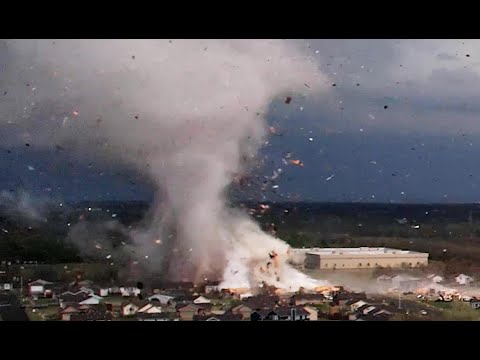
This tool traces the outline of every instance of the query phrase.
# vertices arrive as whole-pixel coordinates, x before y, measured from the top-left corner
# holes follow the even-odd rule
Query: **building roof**
[[[280,316],[290,316],[293,309],[294,310],[296,311],[296,315],[307,316],[311,314],[302,308],[304,307],[280,307],[276,309],[269,312],[271,313],[273,312]]]
[[[149,297],[148,296],[148,300],[152,301],[153,300],[157,300],[161,302],[163,300],[169,301],[174,299],[174,297],[169,295],[163,294],[155,294]]]
[[[214,320],[223,321],[241,321],[243,318],[241,314],[237,314],[225,313],[227,314],[219,315],[194,315],[193,317],[193,321],[210,321],[216,319]]]
[[[257,310],[252,312],[252,315],[257,314],[263,319],[267,317],[267,315],[272,311],[268,309],[260,309],[262,310]]]
[[[89,294],[86,293],[82,291],[80,291],[76,293],[66,292],[60,295],[59,299],[63,302],[75,303],[79,303],[89,298]]]
[[[266,309],[270,309],[272,308],[279,303],[280,299],[278,296],[260,295],[252,297],[251,297],[245,300],[244,304],[253,310]]]
[[[64,309],[60,311],[61,314],[76,313],[78,313],[82,311],[76,307],[72,305],[71,305],[69,306],[68,306]]]
[[[319,293],[317,294],[303,294],[293,295],[292,294],[291,299],[298,300],[324,300],[326,299],[324,295]]]
[[[143,312],[141,313],[137,313],[137,318],[142,319],[171,319],[175,318],[175,314],[173,313],[147,313]]]
[[[53,284],[53,283],[42,279],[38,279],[34,281],[29,283],[28,285],[31,286],[43,286]]]
[[[308,251],[307,254],[332,257],[331,256],[339,257],[344,256],[368,256],[391,255],[410,255],[408,254],[417,255],[428,255],[428,253],[422,253],[408,250],[404,250],[382,247],[359,247],[357,248],[313,248]]]
[[[240,311],[242,309],[250,310],[251,311],[252,309],[246,305],[245,304],[241,304],[239,305],[238,305],[230,309],[230,311],[234,312],[236,311]]]
[[[366,294],[364,292],[360,293],[341,292],[341,293],[336,294],[334,297],[335,300],[345,300],[349,301],[347,303],[351,301],[355,302],[359,300],[363,300],[367,298]]]
[[[181,312],[184,311],[198,311],[202,309],[203,309],[203,307],[198,305],[189,303],[190,304],[180,304],[176,306],[176,309]]]
[[[70,321],[110,321],[113,319],[113,315],[111,313],[103,311],[91,311],[93,312],[75,313],[70,316]]]

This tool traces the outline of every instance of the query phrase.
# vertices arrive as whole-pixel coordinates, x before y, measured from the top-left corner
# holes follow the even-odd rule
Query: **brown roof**
[[[106,321],[110,320],[110,322],[113,318],[113,316],[111,313],[99,311],[91,311],[89,312],[82,313],[76,314],[72,314],[70,318],[70,321]]]
[[[169,313],[138,313],[137,316],[137,318],[142,319],[171,319],[175,318],[175,314]]]
[[[280,300],[278,296],[260,295],[259,296],[255,296],[248,299],[244,301],[244,304],[253,310],[266,309],[272,308],[276,305],[277,305]]]
[[[238,314],[234,314],[226,313],[227,314],[219,315],[194,315],[193,317],[193,321],[206,321],[209,319],[214,318],[220,321],[240,321],[243,319],[242,315]]]
[[[195,304],[182,304],[177,306],[176,305],[176,310],[180,311],[197,311],[203,309],[203,307],[201,307]]]
[[[69,306],[67,307],[60,312],[62,314],[74,313],[78,313],[82,311],[74,306]]]

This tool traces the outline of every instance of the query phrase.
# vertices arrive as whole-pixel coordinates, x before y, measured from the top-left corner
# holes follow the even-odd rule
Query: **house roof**
[[[76,293],[66,292],[60,295],[60,299],[62,302],[66,302],[79,303],[89,298],[89,295],[84,292],[80,291]]]
[[[212,319],[215,319],[221,321],[241,321],[243,318],[241,314],[237,314],[225,313],[227,314],[219,315],[204,315],[206,316],[200,315],[194,315],[193,317],[193,321],[208,321]]]
[[[195,304],[208,304],[212,302],[207,298],[203,296],[199,296],[193,300]]]
[[[295,309],[297,315],[307,316],[311,314],[310,313],[306,311],[301,307],[280,307],[276,309],[271,311],[279,315],[280,316],[290,316],[293,309],[294,311]]]
[[[137,318],[144,319],[173,319],[175,316],[175,314],[169,313],[147,313],[141,312],[143,313],[137,313]]]
[[[28,285],[31,286],[44,286],[49,284],[53,284],[53,283],[42,279],[38,279],[34,281],[29,283]]]
[[[260,309],[262,310],[257,310],[252,312],[252,315],[257,314],[263,319],[267,317],[266,316],[272,311],[268,309]]]
[[[239,310],[244,309],[248,311],[249,310],[251,311],[252,309],[246,305],[245,304],[241,304],[239,305],[238,305],[230,309],[230,311],[241,311]]]
[[[102,321],[111,320],[113,319],[113,315],[111,313],[99,311],[95,311],[91,312],[79,313],[77,314],[75,313],[70,316],[70,321]]]
[[[290,298],[292,299],[297,300],[324,300],[326,299],[324,295],[322,294],[299,294],[298,295],[294,295]]]
[[[149,297],[148,296],[148,300],[152,301],[153,300],[159,300],[157,301],[166,300],[168,301],[174,299],[174,297],[166,294],[155,294]]]
[[[367,297],[365,293],[364,292],[360,293],[341,292],[334,296],[335,300],[349,300],[356,299],[356,301],[366,299]]]
[[[61,314],[76,313],[78,313],[82,311],[76,307],[72,305],[71,305],[69,306],[68,306],[64,309],[60,311]]]
[[[199,311],[197,310],[203,309],[203,307],[195,304],[181,304],[177,305],[176,309],[181,312],[184,311]]]
[[[253,310],[266,309],[270,309],[272,308],[279,303],[280,299],[278,296],[260,295],[258,296],[250,297],[244,301],[244,304]]]

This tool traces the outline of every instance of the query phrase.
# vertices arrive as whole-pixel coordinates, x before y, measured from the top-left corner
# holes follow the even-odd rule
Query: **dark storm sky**
[[[328,94],[307,101],[297,97],[288,105],[280,101],[272,104],[268,121],[281,135],[269,138],[270,144],[262,150],[267,164],[264,175],[270,175],[272,169],[282,168],[283,172],[277,181],[279,194],[299,194],[299,199],[325,201],[422,202],[480,202],[480,167],[478,163],[480,152],[480,41],[470,40],[310,40],[310,52],[318,59],[320,68],[331,78],[331,88]],[[134,173],[116,164],[101,164],[92,159],[76,160],[69,156],[68,151],[46,150],[39,151],[32,146],[8,147],[0,143],[0,190],[14,190],[19,188],[35,194],[46,195],[67,200],[150,199],[153,190]],[[303,160],[303,167],[282,164],[286,152],[292,152],[292,158]],[[0,127],[0,141],[11,136],[8,126]]]

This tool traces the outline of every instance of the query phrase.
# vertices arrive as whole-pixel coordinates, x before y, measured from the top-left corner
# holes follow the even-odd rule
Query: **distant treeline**
[[[458,257],[480,263],[480,240],[480,204],[436,205],[379,204],[293,203],[270,203],[270,209],[263,214],[253,214],[253,218],[265,228],[273,222],[276,227],[278,236],[295,247],[328,246],[366,246],[375,244],[430,252],[435,259],[446,260]],[[75,247],[65,241],[71,226],[80,221],[115,219],[124,224],[131,224],[141,220],[149,208],[149,204],[142,202],[82,202],[53,209],[44,220],[34,222],[11,217],[6,214],[0,215],[0,260],[36,261],[54,263],[89,261],[80,257]],[[258,209],[259,203],[248,203],[234,204],[249,209]],[[88,211],[89,207],[97,211]]]

